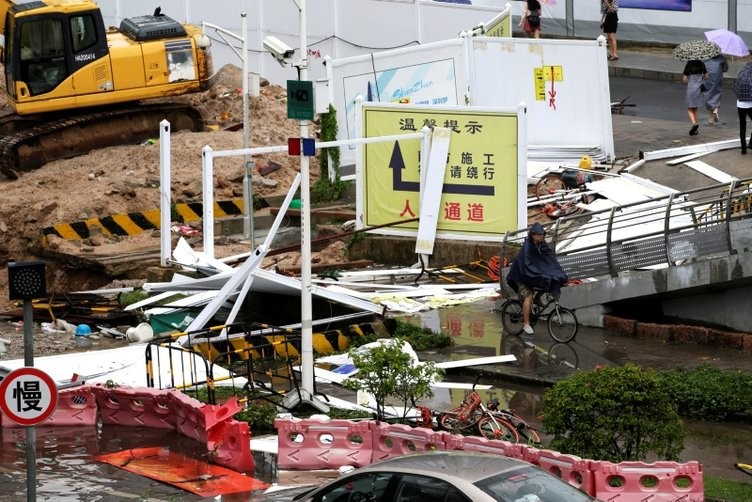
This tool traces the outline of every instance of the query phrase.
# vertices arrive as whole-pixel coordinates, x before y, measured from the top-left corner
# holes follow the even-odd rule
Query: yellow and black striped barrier
[[[98,228],[105,237],[118,236],[123,237],[137,235],[143,232],[160,228],[160,209],[153,209],[148,211],[120,214],[98,218],[91,218],[80,221],[55,225],[42,229],[41,244],[45,248],[48,244],[48,237],[52,235],[67,240],[81,240],[91,237],[93,228]],[[224,201],[214,201],[214,217],[219,218],[243,215],[243,202],[241,198]],[[201,220],[203,213],[203,203],[178,203],[174,207],[180,221],[189,223]]]
[[[268,326],[273,332],[266,334],[242,334],[230,335],[221,339],[209,338],[201,339],[191,344],[191,348],[201,353],[207,360],[214,360],[222,354],[231,354],[231,362],[235,362],[235,355],[240,361],[249,357],[261,359],[277,357],[300,357],[301,351],[300,331],[294,330],[281,330],[276,327]],[[316,354],[323,355],[346,351],[349,347],[352,339],[356,337],[361,337],[378,332],[384,332],[385,328],[379,321],[349,325],[340,329],[335,329],[322,332],[314,332],[312,336],[313,349]],[[274,354],[269,354],[270,347],[274,349]]]

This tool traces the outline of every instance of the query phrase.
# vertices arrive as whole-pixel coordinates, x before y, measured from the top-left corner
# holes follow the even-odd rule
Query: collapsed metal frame
[[[585,278],[603,276],[619,277],[619,273],[658,266],[674,266],[693,260],[724,256],[752,250],[752,177],[678,193],[597,211],[582,213],[564,217],[544,226],[550,244],[556,251],[557,259],[570,278]],[[512,259],[528,234],[528,228],[507,232],[502,240],[500,254],[502,258]]]
[[[208,404],[216,404],[216,384],[221,381],[231,381],[232,395],[245,394],[245,400],[264,399],[281,406],[273,397],[281,398],[292,392],[300,392],[300,384],[294,367],[300,363],[301,331],[258,323],[246,324],[234,323],[188,332],[173,333],[152,339],[147,345],[145,352],[146,361],[147,385],[153,388],[174,388],[183,391],[190,389],[197,393],[201,388],[206,388]],[[159,348],[165,349],[169,355],[166,364],[169,370],[169,380],[163,382],[161,367],[163,363]],[[230,372],[227,376],[215,377],[217,365]],[[187,336],[185,346],[174,343],[176,338]],[[230,339],[230,334],[244,334],[243,338]],[[179,385],[176,380],[177,375],[182,382],[192,382],[188,385]],[[242,379],[243,385],[235,385],[237,379]],[[180,354],[176,365],[174,354]],[[183,354],[189,354],[187,363]],[[199,371],[199,364],[203,372]]]

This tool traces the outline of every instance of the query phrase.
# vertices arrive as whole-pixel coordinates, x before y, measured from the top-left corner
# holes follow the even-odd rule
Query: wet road
[[[668,346],[655,341],[633,339],[615,336],[601,329],[583,328],[574,342],[563,346],[552,344],[543,330],[531,337],[503,336],[496,300],[486,299],[474,303],[431,311],[412,319],[450,333],[457,344],[447,355],[422,354],[423,358],[463,358],[513,353],[520,359],[514,364],[485,367],[480,383],[493,385],[492,389],[480,392],[485,402],[496,396],[502,405],[514,409],[527,421],[539,427],[545,386],[523,384],[519,382],[562,378],[569,372],[593,367],[597,364],[622,364],[626,361],[640,359],[652,367],[690,366],[703,363],[749,369],[752,362],[739,353],[698,346]],[[205,456],[202,445],[171,432],[127,427],[101,426],[97,428],[37,428],[37,458],[38,500],[71,501],[118,501],[122,500],[183,501],[202,500],[197,496],[170,485],[145,478],[94,460],[95,455],[140,447],[161,446],[193,458]],[[703,464],[705,473],[748,482],[748,477],[732,468],[735,461],[752,461],[752,427],[743,424],[685,422],[688,435],[682,461],[697,460]],[[0,453],[0,483],[3,487],[3,501],[25,501],[25,474],[24,429],[3,429]],[[466,394],[464,390],[437,389],[435,396],[424,404],[436,410],[457,406]],[[257,455],[255,478],[273,481],[277,470],[265,455]],[[453,381],[474,381],[474,375],[467,372],[451,371],[446,379]],[[222,497],[224,501],[252,500],[247,494]]]

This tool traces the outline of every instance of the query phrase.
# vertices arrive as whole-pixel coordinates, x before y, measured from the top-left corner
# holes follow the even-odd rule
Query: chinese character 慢
[[[26,412],[31,410],[42,411],[40,404],[42,396],[40,388],[40,382],[36,381],[27,381],[21,382],[17,382],[13,391],[12,396],[16,401],[16,411],[20,412],[22,411]]]

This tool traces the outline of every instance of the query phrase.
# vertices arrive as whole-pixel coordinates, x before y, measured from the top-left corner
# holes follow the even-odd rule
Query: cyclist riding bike
[[[545,240],[545,229],[541,224],[536,222],[531,228],[517,256],[511,266],[507,278],[507,284],[522,297],[523,313],[523,332],[529,335],[534,334],[534,330],[530,324],[530,316],[534,299],[543,292],[548,292],[558,299],[561,286],[567,282],[568,278],[558,262],[552,249]]]

